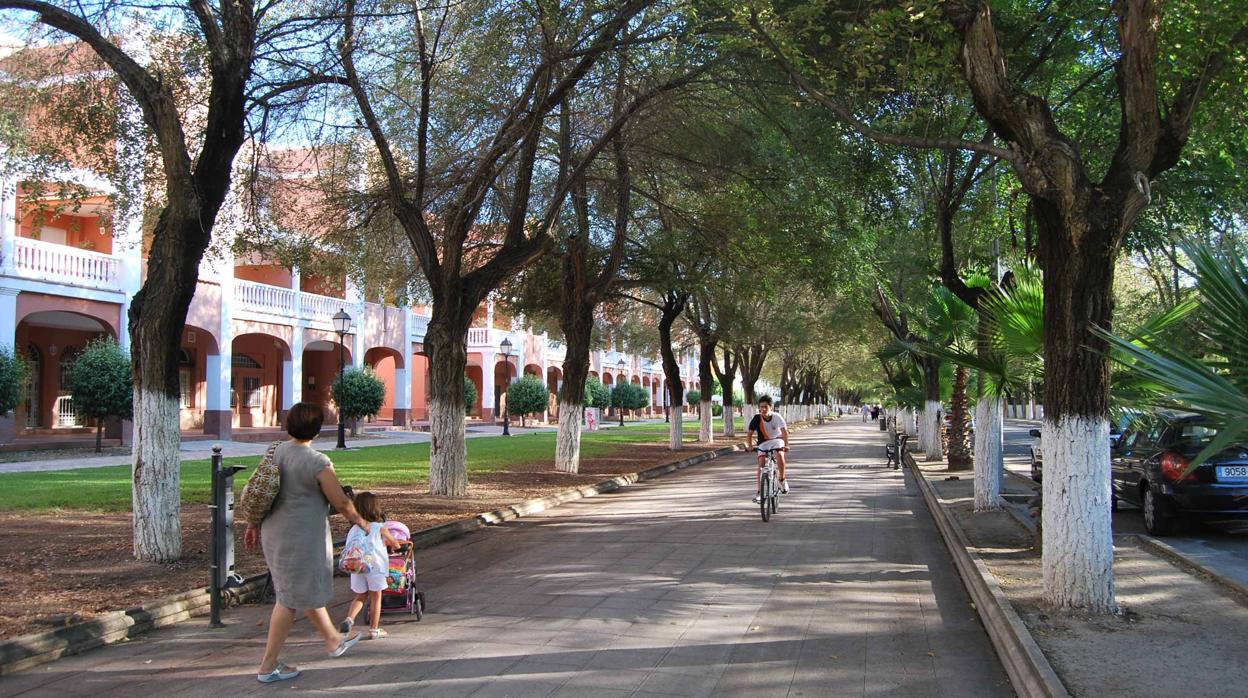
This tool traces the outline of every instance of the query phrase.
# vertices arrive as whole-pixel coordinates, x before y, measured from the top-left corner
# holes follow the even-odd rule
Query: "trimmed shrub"
[[[18,406],[24,396],[29,370],[28,366],[23,358],[6,347],[0,346],[0,415],[6,415]]]
[[[597,377],[590,377],[586,379],[585,388],[585,406],[595,408],[605,408],[611,406],[611,397],[610,392]]]
[[[633,410],[645,408],[649,403],[649,393],[645,388],[639,385],[628,383],[621,383],[615,387],[611,394],[611,406],[622,409]]]
[[[722,415],[723,411],[722,405],[718,403],[712,403],[712,415],[717,417]]]
[[[478,392],[473,382],[466,375],[463,380],[464,381],[465,407],[465,413],[470,414],[472,410],[476,405],[478,398]]]
[[[97,421],[96,451],[101,452],[104,421],[111,418],[129,419],[133,412],[133,392],[132,373],[130,357],[122,350],[116,341],[110,338],[101,338],[90,342],[72,364],[68,374],[68,386],[77,414]]]
[[[385,385],[375,374],[371,368],[353,368],[347,369],[337,377],[332,385],[331,394],[342,419],[349,420],[353,437],[358,434],[358,420],[377,413],[383,405],[385,394]]]
[[[686,404],[692,407],[697,407],[701,401],[701,393],[699,389],[695,388],[691,388],[686,393]]]
[[[523,426],[525,426],[525,418],[528,414],[541,412],[548,407],[548,393],[546,384],[540,378],[530,375],[525,375],[517,381],[511,384],[507,390],[507,408],[509,415],[520,414]]]

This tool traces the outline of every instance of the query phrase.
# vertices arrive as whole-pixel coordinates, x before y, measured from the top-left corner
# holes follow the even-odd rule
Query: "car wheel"
[[[1150,488],[1145,489],[1143,499],[1143,512],[1146,531],[1151,535],[1162,537],[1170,534],[1173,529],[1174,517],[1169,503]]]

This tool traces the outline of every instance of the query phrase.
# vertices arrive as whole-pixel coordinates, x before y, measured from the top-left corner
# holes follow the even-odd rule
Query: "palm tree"
[[[1132,337],[1123,337],[1101,332],[1115,352],[1114,359],[1134,378],[1132,396],[1137,405],[1148,408],[1177,408],[1204,415],[1219,430],[1217,436],[1188,466],[1192,469],[1248,432],[1248,266],[1242,253],[1221,254],[1205,244],[1190,244],[1182,248],[1192,263],[1197,284],[1194,301],[1168,312],[1162,322],[1151,323]],[[1196,357],[1177,347],[1167,338],[1166,327],[1189,313],[1198,321],[1188,326],[1205,354]]]

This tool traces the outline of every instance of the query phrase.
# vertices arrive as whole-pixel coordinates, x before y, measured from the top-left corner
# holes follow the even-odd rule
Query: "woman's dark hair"
[[[320,405],[308,402],[299,402],[291,407],[285,419],[285,429],[290,436],[298,440],[305,441],[315,438],[320,432],[324,419],[324,411]]]
[[[773,405],[773,401],[770,395],[764,395],[757,400],[760,405],[763,404]]]
[[[366,491],[356,493],[354,500],[354,505],[361,517],[370,522],[379,522],[384,521],[384,514],[382,513],[379,499],[376,494]]]

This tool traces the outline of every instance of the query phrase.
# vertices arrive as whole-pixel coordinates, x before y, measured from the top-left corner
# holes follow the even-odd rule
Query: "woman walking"
[[[320,405],[302,402],[291,407],[284,425],[291,439],[276,447],[273,457],[280,470],[280,488],[270,512],[260,525],[249,524],[244,539],[247,549],[254,549],[260,541],[276,594],[276,602],[271,615],[265,652],[256,679],[266,683],[296,678],[301,670],[280,661],[279,655],[298,612],[302,610],[323,640],[328,657],[340,657],[360,640],[361,635],[342,636],[335,628],[326,609],[333,592],[333,552],[328,516],[331,505],[351,523],[365,527],[369,524],[359,514],[338,480],[330,459],[312,448],[311,444],[320,431],[324,416]]]

